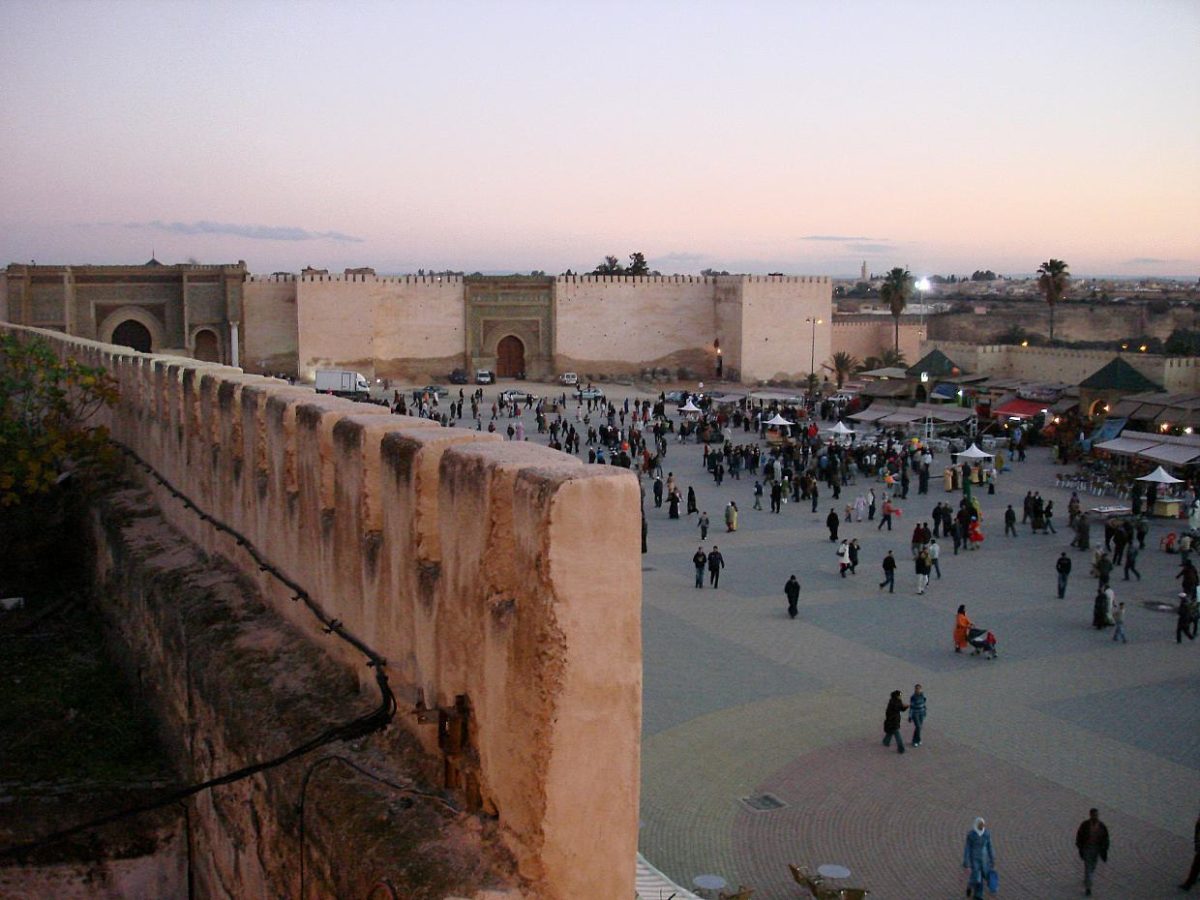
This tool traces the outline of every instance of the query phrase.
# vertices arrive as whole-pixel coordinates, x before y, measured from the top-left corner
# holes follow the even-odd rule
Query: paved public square
[[[963,897],[962,842],[976,815],[985,816],[992,828],[1003,897],[1082,897],[1082,867],[1073,845],[1075,829],[1094,805],[1111,831],[1112,851],[1097,875],[1095,897],[1158,898],[1175,895],[1190,862],[1192,828],[1200,808],[1200,642],[1174,642],[1175,615],[1145,608],[1143,601],[1176,602],[1178,558],[1159,551],[1159,538],[1180,523],[1155,521],[1139,564],[1144,579],[1126,582],[1114,571],[1116,598],[1127,603],[1128,645],[1090,627],[1095,581],[1088,573],[1091,554],[1070,549],[1065,515],[1070,491],[1057,489],[1048,450],[1039,448],[1001,474],[995,496],[978,491],[984,513],[982,549],[953,555],[950,541],[940,541],[942,575],[919,597],[909,549],[912,528],[940,501],[959,502],[933,477],[928,495],[917,495],[915,478],[894,531],[878,531],[875,522],[842,523],[840,537],[857,537],[863,546],[858,574],[842,580],[824,522],[832,505],[839,511],[872,484],[861,477],[834,502],[824,485],[816,514],[807,501],[785,505],[781,514],[753,510],[753,475],[716,486],[703,470],[700,445],[670,441],[664,471],[674,471],[683,493],[692,485],[713,524],[704,548],[718,544],[726,562],[719,590],[695,589],[691,557],[700,544],[695,515],[672,522],[645,485],[649,552],[644,559],[644,692],[641,853],[686,889],[700,873],[755,888],[755,900],[806,896],[788,875],[787,864],[842,864],[852,871],[842,884],[869,888],[878,899]],[[893,688],[907,699],[915,683],[923,684],[929,701],[922,745],[901,755],[881,746],[883,710]],[[1003,536],[1002,512],[1009,502],[1019,512],[1027,489],[1055,501],[1057,535]],[[952,652],[953,614],[961,602],[973,621],[998,635],[997,660]],[[1054,561],[1066,549],[1075,564],[1065,600],[1056,598]],[[895,594],[880,592],[880,559],[891,548],[899,563]],[[792,572],[801,580],[800,616],[789,620],[782,587]],[[741,800],[766,793],[781,802],[780,808],[755,812]],[[726,534],[722,510],[731,498],[740,508],[739,530]],[[528,440],[542,441],[528,412],[524,416]],[[1084,508],[1115,501],[1084,496]]]

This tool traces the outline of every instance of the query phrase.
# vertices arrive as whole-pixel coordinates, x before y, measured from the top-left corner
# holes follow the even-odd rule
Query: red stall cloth
[[[1022,419],[1031,418],[1041,413],[1047,409],[1048,404],[1043,402],[1020,399],[1014,399],[992,409],[993,418],[1018,418]]]

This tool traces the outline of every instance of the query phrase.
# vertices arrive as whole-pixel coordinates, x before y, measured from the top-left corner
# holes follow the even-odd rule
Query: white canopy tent
[[[1137,478],[1138,481],[1151,482],[1163,484],[1175,484],[1182,483],[1183,480],[1175,477],[1171,475],[1160,465],[1152,472],[1147,475]]]
[[[772,427],[789,426],[793,425],[793,423],[785,419],[777,412],[771,419],[766,422],[767,425]]]
[[[844,423],[839,420],[835,425],[827,429],[826,430],[833,434],[841,436],[857,434],[856,432]]]
[[[994,455],[980,449],[976,444],[972,443],[966,450],[961,451],[956,454],[959,459],[991,459]]]
[[[683,413],[697,413],[701,412],[700,408],[696,407],[690,397],[689,398],[684,406],[679,407],[679,411]]]

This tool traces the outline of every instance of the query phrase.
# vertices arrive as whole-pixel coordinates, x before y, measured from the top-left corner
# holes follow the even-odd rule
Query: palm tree
[[[906,366],[906,361],[904,353],[898,349],[883,351],[880,362],[882,367],[902,368]]]
[[[1056,303],[1063,298],[1070,275],[1067,265],[1064,261],[1052,258],[1038,266],[1038,288],[1045,297],[1050,309],[1050,320],[1049,339],[1052,344],[1054,340],[1054,316]]]
[[[880,289],[880,294],[883,300],[888,303],[890,312],[894,320],[895,330],[894,350],[899,353],[899,319],[905,308],[914,288],[914,280],[907,268],[895,267],[888,272]]]
[[[846,378],[858,371],[861,365],[860,361],[850,353],[845,351],[838,351],[832,355],[829,368],[833,370],[838,390],[842,388]]]

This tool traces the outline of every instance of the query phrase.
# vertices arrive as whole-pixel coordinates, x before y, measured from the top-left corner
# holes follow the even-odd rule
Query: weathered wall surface
[[[297,279],[298,375],[309,380],[317,367],[353,368],[369,376],[415,377],[439,374],[462,364],[465,351],[465,327],[462,279],[453,277],[307,276]]]
[[[1174,306],[1162,313],[1154,313],[1143,303],[1116,304],[1067,302],[1057,305],[1055,312],[1055,335],[1057,340],[1074,341],[1113,341],[1128,337],[1149,336],[1165,339],[1174,329],[1197,329],[1196,314],[1190,309]],[[929,338],[936,340],[948,340],[987,344],[1015,326],[1032,333],[1049,337],[1049,308],[1045,302],[1032,300],[1021,302],[979,304],[988,311],[986,315],[977,315],[970,311],[929,317]],[[969,310],[975,305],[967,303]]]
[[[861,361],[873,356],[878,357],[895,346],[895,336],[893,318],[875,315],[835,316],[831,337],[831,353],[847,352]],[[910,364],[915,362],[923,355],[921,347],[924,332],[919,322],[909,317],[901,317],[899,337],[899,348]]]
[[[131,898],[163,898],[187,896],[187,851],[183,824],[162,828],[153,854],[107,860],[86,864],[60,864],[37,866],[0,866],[0,897],[10,900],[127,900]]]
[[[739,276],[742,301],[742,327],[741,374],[744,382],[773,379],[797,379],[813,371],[822,374],[821,363],[829,360],[832,304],[832,285],[829,277],[773,276]],[[805,319],[820,320],[817,325]]]
[[[462,726],[460,742],[402,712],[398,718],[441,763],[448,783],[498,817],[499,828],[535,894],[548,898],[590,896],[601,883],[614,896],[632,893],[637,834],[640,727],[640,526],[638,486],[631,473],[582,463],[544,448],[504,443],[485,434],[443,428],[216,365],[152,356],[40,331],[63,353],[107,368],[120,382],[121,402],[109,416],[115,438],[131,447],[203,509],[242,533],[349,629],[385,656],[403,712],[423,701]],[[374,682],[355,655],[337,649],[278,583],[264,574],[233,540],[214,531],[176,503],[160,498],[172,523],[207,551],[231,560],[276,610],[335,657],[355,666],[366,688]],[[595,559],[606,560],[605,579],[594,578]],[[604,528],[595,528],[599,508],[605,510]]]
[[[251,277],[243,286],[243,319],[241,365],[245,371],[257,373],[296,373],[299,343],[296,279],[292,276]]]
[[[684,276],[642,277],[616,276],[561,276],[555,280],[556,366],[560,371],[619,373],[636,371],[647,366],[686,366],[709,374],[715,360],[713,341],[720,336],[714,301],[714,278]]]

